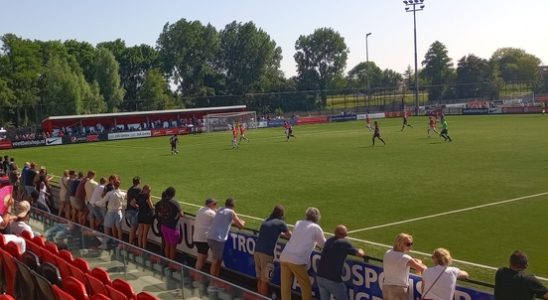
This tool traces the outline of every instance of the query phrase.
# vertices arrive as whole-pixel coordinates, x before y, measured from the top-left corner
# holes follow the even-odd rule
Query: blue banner
[[[283,123],[287,120],[282,119],[273,119],[267,121],[267,127],[281,127],[285,124]],[[288,119],[287,121],[292,125],[294,125],[296,124],[296,120],[292,118],[293,119]]]
[[[331,123],[332,122],[337,122],[350,121],[357,120],[357,115],[353,114],[347,114],[343,115],[334,115],[329,117]]]
[[[342,278],[348,286],[349,299],[356,300],[382,299],[382,293],[381,289],[383,280],[383,271],[382,267],[366,263],[360,260],[351,259],[347,259],[343,269]],[[231,232],[226,244],[224,252],[224,266],[241,274],[255,277],[255,273],[253,256],[256,240],[256,236],[249,234]],[[463,287],[457,286],[454,298],[454,300],[494,300],[494,296],[485,292]],[[319,298],[319,293],[315,281],[315,276],[318,264],[321,256],[319,252],[313,252],[311,256],[311,266],[309,270],[309,274],[313,285],[313,294],[315,298]],[[284,243],[278,243],[274,251],[275,257],[275,267],[272,280],[273,284],[280,285],[280,270],[279,257],[285,245]],[[409,289],[414,299],[420,299],[421,281],[421,277],[411,274],[409,281],[410,284]],[[292,284],[294,291],[298,291],[298,286],[296,281]]]

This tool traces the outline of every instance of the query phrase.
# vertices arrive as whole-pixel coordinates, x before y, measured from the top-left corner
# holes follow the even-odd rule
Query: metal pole
[[[415,115],[418,116],[419,114],[419,92],[418,73],[418,67],[417,46],[417,41],[416,20],[416,14],[415,3],[413,6],[414,26],[414,45],[415,65]]]
[[[366,36],[366,62],[369,62],[368,53],[368,37],[373,33],[367,33]]]

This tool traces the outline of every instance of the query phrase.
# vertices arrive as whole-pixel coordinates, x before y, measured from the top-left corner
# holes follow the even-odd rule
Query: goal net
[[[223,113],[209,114],[204,117],[204,124],[206,128],[207,132],[231,130],[233,126],[243,125],[245,128],[249,129],[256,128],[256,111],[246,111],[244,112],[235,112]]]

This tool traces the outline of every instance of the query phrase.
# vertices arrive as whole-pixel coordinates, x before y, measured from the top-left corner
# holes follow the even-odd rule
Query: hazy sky
[[[129,46],[145,43],[154,46],[165,23],[173,23],[181,19],[198,20],[205,24],[210,23],[219,30],[232,21],[245,22],[252,21],[266,32],[282,48],[283,59],[281,67],[287,76],[295,75],[294,46],[299,35],[309,35],[317,28],[331,27],[343,37],[350,51],[347,66],[347,71],[366,58],[365,34],[371,32],[369,39],[369,59],[383,69],[390,68],[402,74],[409,65],[414,66],[413,41],[413,14],[405,12],[403,2],[398,0],[330,0],[269,0],[198,0],[192,1],[172,0],[2,0],[3,13],[0,19],[0,34],[13,33],[23,38],[43,40],[61,40],[74,39],[95,44],[120,38]],[[544,64],[548,64],[548,0],[463,0],[457,1],[425,0],[426,9],[417,13],[419,67],[429,46],[437,39],[446,46],[455,65],[461,57],[472,53],[483,58],[489,58],[496,49],[503,47],[521,48],[541,59]]]

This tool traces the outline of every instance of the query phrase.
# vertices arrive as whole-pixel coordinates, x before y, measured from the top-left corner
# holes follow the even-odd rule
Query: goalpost
[[[245,111],[243,112],[233,112],[223,113],[207,114],[204,118],[204,124],[206,128],[207,132],[231,130],[233,126],[242,125],[248,129],[257,128],[256,117],[256,111]]]

